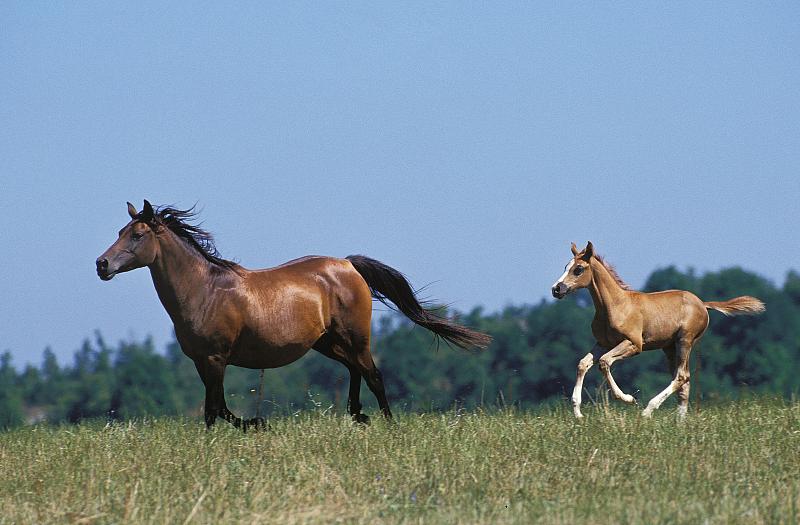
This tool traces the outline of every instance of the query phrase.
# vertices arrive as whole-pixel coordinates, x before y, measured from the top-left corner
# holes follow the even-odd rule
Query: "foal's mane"
[[[156,209],[154,218],[156,222],[166,227],[185,241],[208,261],[214,265],[225,269],[236,270],[240,268],[238,264],[232,261],[222,258],[218,252],[212,234],[199,226],[190,222],[198,216],[194,206],[185,210],[178,209],[170,206],[161,206]]]
[[[603,266],[609,273],[615,281],[622,289],[627,290],[632,290],[631,286],[624,282],[617,272],[616,269],[601,256],[594,254],[594,256]]]

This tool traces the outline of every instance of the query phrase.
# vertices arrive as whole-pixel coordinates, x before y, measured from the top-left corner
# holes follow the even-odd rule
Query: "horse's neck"
[[[590,263],[591,265],[593,278],[589,288],[597,313],[602,316],[608,318],[611,311],[629,300],[625,291],[600,261],[592,259]]]
[[[184,241],[171,232],[167,231],[159,237],[160,252],[156,260],[149,268],[158,295],[163,305],[174,322],[185,321],[191,321],[192,314],[198,304],[204,303],[204,296],[210,292],[211,278],[210,264]]]

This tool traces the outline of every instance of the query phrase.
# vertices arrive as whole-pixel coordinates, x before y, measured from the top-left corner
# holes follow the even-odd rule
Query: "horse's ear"
[[[129,202],[127,202],[127,209],[128,213],[131,218],[132,219],[136,219],[138,214],[137,210],[135,209],[134,205]]]
[[[572,243],[571,244],[571,251],[573,255],[574,256],[578,254],[578,251],[576,246],[574,242]]]
[[[587,261],[589,261],[590,260],[594,253],[593,246],[590,240],[587,244],[586,248],[583,250],[583,254],[581,258]]]
[[[149,222],[153,220],[155,215],[154,210],[151,204],[145,198],[144,202],[144,206],[139,219],[145,222]]]

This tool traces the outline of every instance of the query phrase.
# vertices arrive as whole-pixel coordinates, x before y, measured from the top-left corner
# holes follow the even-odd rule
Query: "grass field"
[[[208,433],[199,420],[158,419],[111,425],[96,423],[78,426],[25,428],[0,434],[0,523],[332,523],[713,523],[797,523],[800,519],[800,404],[761,398],[705,408],[679,425],[672,410],[661,410],[653,420],[644,420],[629,407],[588,407],[585,422],[575,422],[566,408],[527,413],[518,411],[400,415],[395,426],[377,420],[368,428],[355,426],[345,417],[311,413],[271,420],[270,432],[241,434],[222,422]]]

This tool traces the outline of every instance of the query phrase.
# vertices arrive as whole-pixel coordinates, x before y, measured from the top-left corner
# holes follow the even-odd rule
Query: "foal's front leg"
[[[642,350],[640,346],[629,340],[625,340],[601,357],[599,361],[599,366],[605,377],[611,389],[613,396],[626,403],[631,404],[636,402],[634,397],[621,391],[611,374],[610,369],[612,365],[615,361],[623,359],[639,354]]]
[[[583,416],[580,409],[584,377],[588,371],[594,364],[594,359],[593,352],[600,348],[599,345],[595,344],[591,351],[579,361],[577,369],[577,377],[575,387],[574,387],[571,399],[573,406],[573,411],[576,418],[582,418]]]

